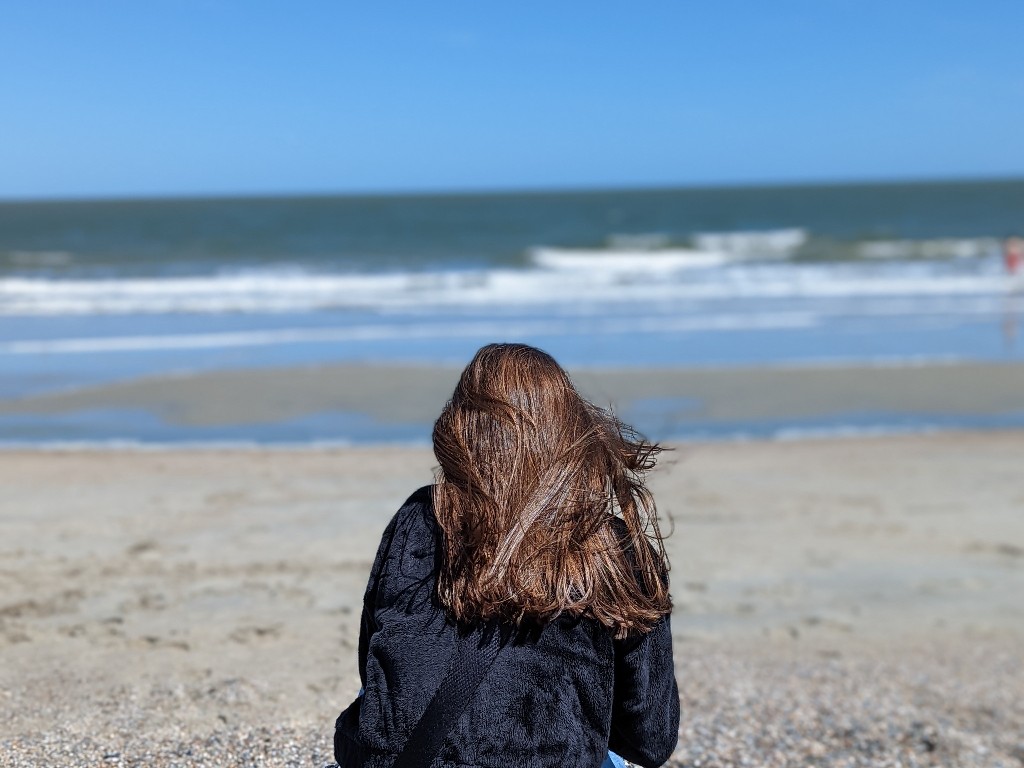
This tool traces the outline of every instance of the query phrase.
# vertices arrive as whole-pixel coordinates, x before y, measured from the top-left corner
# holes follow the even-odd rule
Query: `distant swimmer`
[[[1008,237],[1004,245],[1004,263],[1007,273],[1011,275],[1015,275],[1020,271],[1024,257],[1024,242],[1018,237]]]

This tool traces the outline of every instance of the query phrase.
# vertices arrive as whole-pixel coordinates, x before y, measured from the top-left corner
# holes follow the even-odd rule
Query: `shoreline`
[[[0,400],[0,424],[14,443],[114,441],[140,436],[142,442],[177,444],[249,442],[275,444],[347,442],[356,445],[427,443],[432,422],[453,389],[462,367],[431,365],[347,364],[307,367],[232,369],[131,379],[75,389]],[[931,363],[911,366],[785,366],[761,368],[583,368],[569,371],[583,394],[602,406],[611,405],[622,419],[655,440],[698,442],[709,439],[830,437],[844,431],[872,433],[1024,428],[1024,363]]]

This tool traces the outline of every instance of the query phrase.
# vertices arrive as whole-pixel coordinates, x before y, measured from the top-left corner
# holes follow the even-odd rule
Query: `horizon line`
[[[749,190],[764,189],[857,187],[862,186],[913,186],[955,184],[990,184],[1024,182],[1024,174],[995,176],[989,175],[887,177],[874,177],[839,179],[831,178],[796,180],[754,180],[741,182],[623,184],[480,187],[397,188],[389,190],[343,190],[193,192],[53,195],[0,196],[0,205],[32,204],[200,201],[353,198],[495,197],[508,196],[629,193],[691,191]]]

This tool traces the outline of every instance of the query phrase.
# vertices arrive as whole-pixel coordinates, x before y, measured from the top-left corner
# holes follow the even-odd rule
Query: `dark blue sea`
[[[1024,181],[975,182],[462,195],[26,202],[0,203],[0,401],[139,377],[234,368],[305,366],[347,361],[463,364],[478,346],[492,340],[518,340],[542,346],[568,366],[673,368],[864,364],[901,366],[968,361],[1020,362],[1023,358],[1024,277],[1006,274],[1002,254],[1004,238],[1024,232]],[[78,439],[172,441],[188,438],[178,431],[112,414],[76,431]],[[25,418],[0,420],[0,442],[53,442],[65,436],[42,416],[26,431]],[[351,439],[343,418],[308,430],[310,440]],[[258,443],[274,440],[264,425],[236,427],[227,438]],[[905,415],[894,414],[872,426],[907,426]],[[358,440],[391,439],[363,428]]]

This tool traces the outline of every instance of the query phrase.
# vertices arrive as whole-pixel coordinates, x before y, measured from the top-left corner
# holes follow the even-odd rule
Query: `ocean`
[[[1001,257],[1004,238],[1024,232],[1024,181],[997,181],[458,195],[137,200],[0,203],[0,403],[31,402],[35,397],[141,378],[235,369],[286,368],[348,362],[463,365],[479,345],[494,340],[524,341],[547,349],[568,367],[680,369],[823,366],[911,366],[1024,360],[1019,334],[1024,306],[1024,278],[1007,274]],[[284,433],[265,423],[237,424],[219,431],[191,428],[127,410],[57,415],[32,412],[0,414],[0,443],[241,441],[276,442]],[[288,442],[426,440],[417,427],[398,434],[363,423],[356,436],[344,414],[328,414],[287,431]],[[837,413],[814,428],[923,429],[937,425],[927,413],[849,414]],[[945,416],[941,428],[1014,426],[1024,423],[1023,406],[982,423]],[[761,435],[809,426],[775,421],[768,432],[751,423],[734,423],[714,436]],[[685,429],[664,439],[688,439]]]

